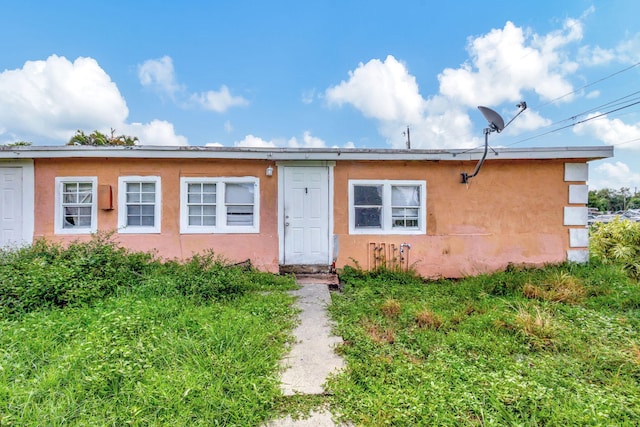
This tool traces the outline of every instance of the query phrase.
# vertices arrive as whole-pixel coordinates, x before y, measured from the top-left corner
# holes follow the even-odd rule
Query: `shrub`
[[[609,223],[599,223],[591,227],[590,244],[590,248],[591,254],[605,264],[615,264],[619,265],[632,277],[636,279],[640,279],[640,223],[633,222],[617,218]]]
[[[0,251],[0,314],[11,315],[32,311],[39,308],[73,306],[83,305],[111,294],[121,287],[133,287],[140,283],[146,270],[155,258],[149,254],[131,254],[116,245],[109,234],[98,234],[87,242],[73,242],[66,247],[38,239],[32,246]]]
[[[135,291],[157,296],[185,295],[201,302],[226,299],[245,293],[248,289],[290,284],[286,278],[278,278],[241,266],[233,266],[211,252],[195,255],[185,262],[169,261],[162,263],[151,253],[131,252],[119,246],[111,240],[111,234],[96,234],[87,242],[72,242],[66,247],[40,239],[31,246],[10,250],[0,250],[0,316],[15,316],[43,308],[48,308],[85,305],[112,295]]]
[[[217,256],[212,252],[207,252],[203,254],[197,254],[183,263],[174,260],[165,263],[159,273],[172,283],[178,293],[202,302],[214,299],[225,299],[246,292],[251,286],[251,271],[246,271],[243,267],[231,265],[221,257]]]

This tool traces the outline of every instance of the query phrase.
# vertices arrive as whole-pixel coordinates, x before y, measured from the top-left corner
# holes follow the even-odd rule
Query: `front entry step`
[[[298,275],[311,274],[327,274],[332,273],[332,265],[316,264],[296,264],[294,265],[280,265],[279,268],[280,274],[294,274]]]

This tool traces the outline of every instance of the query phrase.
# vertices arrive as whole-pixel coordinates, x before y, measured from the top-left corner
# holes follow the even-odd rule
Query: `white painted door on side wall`
[[[22,173],[23,169],[19,167],[0,167],[0,247],[22,242],[22,228],[23,224],[22,211]]]
[[[283,195],[284,211],[284,265],[311,264],[321,264],[326,265],[330,264],[329,243],[329,174],[328,167],[312,166],[288,166],[283,168],[284,176],[284,188]]]

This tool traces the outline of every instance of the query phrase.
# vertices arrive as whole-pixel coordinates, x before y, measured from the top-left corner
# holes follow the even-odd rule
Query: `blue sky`
[[[491,134],[490,145],[515,147],[615,145],[615,158],[591,163],[590,187],[640,188],[640,103],[640,38],[640,4],[637,0],[581,1],[407,1],[194,1],[188,2],[128,1],[44,1],[3,2],[0,24],[0,144],[23,140],[39,145],[62,145],[79,129],[84,131],[116,129],[116,133],[137,136],[142,144],[311,147],[404,148],[406,139],[402,132],[410,126],[412,148],[463,148],[481,146],[486,122],[475,107],[482,104],[499,112],[507,120],[517,112],[516,104],[524,99],[530,107],[501,134]]]

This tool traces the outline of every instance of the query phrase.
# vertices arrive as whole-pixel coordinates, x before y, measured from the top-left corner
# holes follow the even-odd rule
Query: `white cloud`
[[[313,136],[310,131],[304,131],[301,140],[294,136],[285,141],[284,139],[280,139],[266,140],[251,134],[247,135],[240,141],[235,142],[233,146],[240,147],[260,147],[273,148],[278,147],[301,148],[326,148],[327,146],[326,142],[321,138]],[[344,146],[344,148],[353,148],[354,144],[351,142],[347,142]],[[215,143],[214,147],[223,145]],[[337,145],[332,148],[339,148]]]
[[[147,124],[135,123],[123,125],[123,133],[128,135],[135,136],[139,138],[138,144],[143,145],[179,146],[189,145],[186,137],[180,135],[176,135],[173,124],[166,121],[154,120]]]
[[[224,112],[231,107],[238,106],[244,106],[250,104],[247,100],[240,96],[232,96],[227,86],[222,85],[220,91],[209,91],[198,94],[193,94],[190,99],[197,104],[201,105],[205,109],[214,111],[220,113]]]
[[[419,119],[424,107],[424,101],[419,92],[415,77],[409,74],[404,64],[403,64],[390,55],[383,62],[377,59],[372,59],[367,64],[360,63],[357,69],[349,72],[349,81],[343,81],[339,84],[326,90],[326,98],[329,104],[341,106],[346,103],[350,104],[359,110],[367,117],[383,121],[398,121],[411,122]]]
[[[250,134],[245,136],[243,140],[235,142],[233,146],[240,147],[275,147],[278,145],[273,141],[268,141]]]
[[[606,144],[613,145],[625,144],[624,148],[635,149],[640,149],[640,123],[632,124],[627,124],[619,119],[610,119],[606,116],[596,117],[602,113],[595,112],[587,116],[585,120],[590,120],[573,126],[573,132],[578,135],[584,135],[591,136],[601,141]]]
[[[411,131],[411,144],[413,148],[431,148],[474,147],[482,144],[480,131],[474,129],[469,114],[478,105],[494,106],[506,103],[513,105],[522,100],[526,92],[533,92],[545,100],[554,99],[571,92],[573,87],[568,78],[578,67],[577,63],[569,59],[565,53],[567,46],[583,38],[583,28],[580,20],[567,19],[562,29],[542,36],[508,22],[500,29],[496,29],[468,41],[469,61],[456,68],[446,68],[439,76],[439,93],[425,98],[420,92],[415,78],[403,63],[390,55],[383,61],[375,58],[366,63],[360,63],[356,69],[349,72],[349,79],[325,90],[325,98],[330,106],[352,105],[366,117],[377,121],[378,130],[391,146],[398,148],[406,147],[406,138],[401,135],[408,125]],[[509,133],[513,134],[547,125],[551,122],[535,111],[529,110],[510,126]],[[574,96],[562,97],[562,102],[570,102]]]
[[[584,46],[579,49],[578,57],[582,64],[592,66],[605,65],[615,61],[624,64],[636,64],[640,59],[640,33],[637,33],[632,36],[619,43],[614,48],[606,49],[599,46]]]
[[[577,64],[567,59],[560,50],[567,44],[582,38],[582,30],[580,21],[571,21],[560,31],[556,31],[546,35],[530,34],[525,30],[508,21],[502,29],[493,29],[487,34],[471,40],[467,47],[471,60],[456,69],[447,68],[439,76],[441,94],[462,105],[470,107],[478,105],[498,105],[504,102],[516,102],[521,100],[524,91],[533,91],[543,99],[553,99],[572,91],[572,86],[565,76],[577,69]],[[565,97],[562,101],[569,101],[572,97]]]
[[[604,188],[619,189],[624,187],[632,189],[636,188],[640,188],[640,174],[632,172],[628,165],[622,162],[618,161],[616,162],[605,162],[593,168],[589,181],[589,187],[592,189],[602,189]]]
[[[175,93],[183,89],[176,81],[172,58],[168,56],[164,56],[156,61],[155,59],[147,60],[138,66],[138,76],[140,81],[143,86],[149,87],[166,94],[174,100]]]
[[[617,57],[619,61],[624,63],[633,64],[637,63],[640,59],[640,33],[636,33],[634,36],[630,37],[624,41],[617,45],[616,49]]]
[[[153,59],[147,60],[138,66],[138,75],[140,83],[145,87],[149,87],[162,94],[166,94],[175,102],[180,106],[185,108],[191,105],[197,105],[205,109],[219,113],[223,113],[232,107],[249,105],[249,103],[246,99],[240,96],[233,96],[226,85],[222,85],[219,91],[211,90],[198,93],[187,94],[185,86],[177,82],[172,58],[166,55],[159,59]]]
[[[312,136],[309,131],[305,131],[303,134],[302,144],[298,142],[297,138],[293,137],[288,140],[288,146],[294,148],[301,148],[299,147],[308,148],[325,148],[326,146],[325,141],[317,137]]]
[[[316,91],[315,88],[310,90],[302,92],[301,100],[303,104],[308,104],[306,105],[313,103],[314,100],[316,95]]]
[[[349,141],[345,143],[343,147],[335,146],[337,145],[332,146],[332,148],[348,148],[350,149],[355,148],[355,144],[351,141]]]
[[[614,51],[601,48],[597,46],[593,48],[589,46],[584,46],[579,49],[579,56],[580,62],[586,65],[591,66],[595,66],[609,63],[614,60],[616,56]]]
[[[586,100],[587,99],[594,99],[599,97],[600,95],[600,91],[598,90],[593,90],[589,92],[585,95]]]
[[[225,132],[230,133],[233,131],[233,127],[230,121],[228,119],[224,124],[224,128]]]
[[[506,128],[505,132],[507,133],[516,135],[526,131],[536,130],[542,127],[550,125],[552,121],[541,116],[537,111],[531,110],[526,110]],[[511,111],[504,117],[514,117],[517,113],[517,111]]]
[[[77,129],[90,130],[107,130],[111,127],[119,127],[128,115],[128,108],[116,85],[93,58],[80,57],[72,62],[64,57],[53,55],[44,60],[27,61],[21,69],[7,70],[0,74],[0,122],[5,126],[2,132],[22,136],[67,141]]]
[[[414,76],[410,75],[405,65],[389,55],[384,62],[374,59],[365,64],[361,63],[356,70],[350,71],[348,80],[326,90],[326,98],[329,105],[338,105],[349,104],[361,111],[364,116],[378,120],[379,133],[387,138],[387,142],[394,147],[401,148],[405,146],[405,139],[402,134],[410,124],[412,136],[412,148],[429,148],[453,146],[467,146],[474,143],[474,138],[470,135],[471,123],[465,111],[443,97],[433,97],[427,101],[421,96]]]

